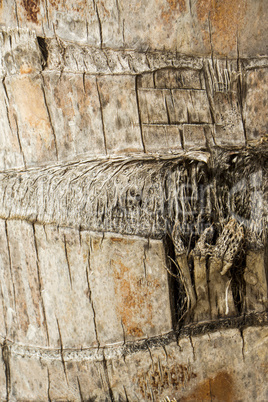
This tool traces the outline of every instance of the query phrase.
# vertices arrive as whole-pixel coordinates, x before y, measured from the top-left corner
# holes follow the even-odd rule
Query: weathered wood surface
[[[0,169],[35,166],[94,157],[98,155],[154,154],[169,153],[192,149],[208,150],[211,146],[242,146],[260,139],[266,135],[267,69],[268,63],[266,58],[224,60],[220,58],[183,56],[175,52],[159,51],[110,50],[96,49],[89,46],[49,39],[38,40],[34,33],[25,29],[1,32],[1,71],[0,100],[2,127],[0,134]]]
[[[267,8],[264,0],[212,1],[194,0],[131,2],[120,0],[91,1],[1,0],[0,6],[0,328],[2,354],[0,360],[0,400],[20,400],[159,401],[167,397],[179,400],[266,400],[267,284],[267,67]]]

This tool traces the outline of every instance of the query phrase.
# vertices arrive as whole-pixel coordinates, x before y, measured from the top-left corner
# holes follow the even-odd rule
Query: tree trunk
[[[267,400],[267,270],[268,252],[267,229],[268,212],[267,125],[267,44],[265,29],[267,11],[261,0],[209,1],[193,0],[133,2],[109,0],[102,1],[1,1],[0,6],[0,291],[0,399],[10,401],[236,401]]]

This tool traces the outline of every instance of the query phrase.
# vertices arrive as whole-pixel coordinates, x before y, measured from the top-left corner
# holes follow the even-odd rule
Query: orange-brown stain
[[[32,67],[30,65],[23,63],[25,64],[21,65],[20,69],[20,73],[23,74],[30,74],[32,71]]]
[[[85,8],[86,4],[85,0],[72,2],[68,2],[67,5],[65,0],[48,0],[49,5],[50,7],[48,8],[51,8],[57,11],[61,10],[62,11],[70,11],[80,13],[78,14],[83,15],[83,12]]]
[[[191,394],[187,396],[180,399],[181,402],[204,401],[212,401],[231,402],[236,400],[234,389],[234,383],[231,375],[226,372],[219,372],[215,377],[207,379],[199,385],[197,387]]]
[[[27,20],[36,23],[38,22],[38,15],[40,11],[40,0],[23,0],[23,2],[22,3],[26,12],[27,18]]]
[[[164,4],[161,8],[162,12],[161,11],[161,16],[162,20],[166,23],[170,23],[174,18],[178,16],[178,13],[182,13],[186,11],[186,1],[184,0],[166,0],[167,5]]]
[[[197,17],[200,22],[206,24],[202,30],[204,41],[209,41],[209,33],[207,27],[207,23],[209,20],[211,25],[212,45],[219,52],[225,53],[226,51],[236,49],[237,43],[237,36],[244,23],[244,19],[247,7],[247,0],[239,0],[235,1],[231,0],[197,0],[196,7]]]
[[[151,301],[153,293],[160,285],[157,279],[154,279],[150,281],[148,277],[142,280],[138,280],[129,267],[128,267],[118,258],[116,259],[111,259],[111,268],[113,269],[115,292],[116,298],[118,302],[117,308],[118,310],[118,314],[122,321],[126,335],[137,337],[140,337],[145,335],[142,330],[143,325],[152,326],[153,313],[153,309]]]

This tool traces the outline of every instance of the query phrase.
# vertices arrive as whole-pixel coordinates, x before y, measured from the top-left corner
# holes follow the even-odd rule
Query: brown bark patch
[[[205,381],[198,386],[194,391],[194,392],[187,396],[179,400],[182,402],[201,401],[214,401],[231,402],[236,400],[234,389],[234,385],[232,377],[226,372],[219,372],[214,378],[210,378]]]
[[[170,23],[171,21],[172,20],[177,17],[177,12],[178,12],[182,13],[186,11],[186,4],[185,0],[167,0],[167,5],[161,7],[162,10],[161,15],[161,19],[164,20],[165,23]]]
[[[223,53],[227,50],[235,49],[237,44],[237,34],[244,25],[244,18],[246,13],[247,5],[246,0],[238,0],[235,2],[232,0],[199,0],[196,5],[197,15],[198,19],[201,23],[210,20],[212,31],[212,45],[216,46],[218,51]],[[209,33],[206,26],[203,30],[203,36],[205,41],[209,41]],[[229,49],[226,49],[227,45]]]
[[[27,14],[27,20],[36,23],[38,22],[38,15],[40,11],[40,0],[23,0],[23,5]]]

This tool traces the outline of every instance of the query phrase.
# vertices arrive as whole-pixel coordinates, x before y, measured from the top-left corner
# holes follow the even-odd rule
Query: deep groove
[[[50,112],[47,101],[45,92],[44,83],[44,79],[42,74],[40,74],[42,79],[42,83],[41,87],[43,94],[44,103],[47,111],[49,121],[52,133],[54,139],[55,149],[56,156],[57,162],[59,159],[58,148],[56,135],[52,121],[51,115]]]
[[[96,78],[96,85],[98,96],[100,106],[101,120],[102,124],[102,128],[104,143],[105,151],[106,155],[108,154],[107,147],[107,142],[105,128],[103,112],[103,109],[101,97],[99,86],[99,85],[97,77]]]
[[[11,385],[11,380],[10,361],[10,353],[9,348],[7,344],[6,339],[1,346],[2,352],[2,357],[5,369],[6,385],[6,401],[9,401],[10,399]]]
[[[141,135],[141,140],[144,153],[146,153],[146,148],[143,134],[142,121],[140,108],[138,92],[138,75],[136,75],[135,78],[135,90],[136,98],[137,110],[138,114],[139,124]]]
[[[102,25],[101,20],[99,14],[98,8],[96,0],[92,0],[93,2],[93,6],[94,6],[97,18],[99,27],[100,41],[100,47],[102,50],[103,46],[103,40]]]
[[[25,155],[23,151],[21,142],[20,137],[19,128],[17,118],[17,117],[14,113],[14,119],[16,126],[16,133],[19,147],[20,151],[21,154],[23,159],[24,167],[27,168],[26,160]]]
[[[241,64],[239,51],[238,36],[237,38],[237,67],[238,75],[237,92],[239,107],[240,111],[243,130],[245,140],[246,144],[248,140],[247,139],[246,127],[243,109],[243,73],[241,69]]]
[[[48,367],[47,368],[47,375],[48,383],[47,392],[48,402],[52,402],[52,400],[50,396],[50,388],[51,384],[50,377],[50,373]]]
[[[111,386],[109,376],[108,370],[107,363],[105,356],[104,349],[103,350],[103,365],[106,381],[108,386],[109,394],[111,402],[115,402],[115,400]]]
[[[57,316],[56,319],[58,330],[60,345],[60,349],[61,359],[65,376],[67,384],[69,385],[69,383],[67,373],[66,366],[64,358],[64,353],[63,355],[64,350],[63,345],[61,332],[59,322]]]
[[[64,241],[64,247],[65,257],[67,265],[69,278],[71,288],[72,290],[72,279],[71,268],[69,259],[68,255],[67,246],[66,236],[64,233],[63,237]]]
[[[39,47],[41,53],[43,58],[43,67],[46,67],[48,58],[48,53],[47,44],[45,38],[37,36],[37,40]]]
[[[81,402],[84,402],[84,399],[82,393],[81,386],[78,375],[77,378],[77,380],[79,392],[79,394]]]
[[[48,347],[50,343],[50,342],[48,326],[46,315],[45,307],[42,292],[42,283],[40,271],[39,260],[40,262],[39,256],[37,242],[35,228],[34,222],[32,225],[33,233],[33,237],[35,250],[36,258],[36,264],[38,281],[39,291],[42,309],[44,322],[46,332],[47,342]],[[46,233],[44,229],[45,234],[46,236]]]
[[[14,303],[15,311],[17,310],[16,305],[16,296],[14,280],[12,268],[11,254],[10,249],[9,235],[8,233],[7,220],[5,220],[5,231],[7,246],[8,256],[9,262],[9,266],[11,278],[12,283],[13,287],[13,293]]]
[[[95,334],[98,347],[98,348],[100,347],[100,343],[98,337],[97,327],[96,318],[96,313],[93,300],[92,299],[92,295],[89,278],[89,272],[88,272],[90,269],[90,250],[88,247],[88,256],[87,261],[86,274],[87,284],[89,296],[89,302],[90,302],[93,314],[93,319]]]

